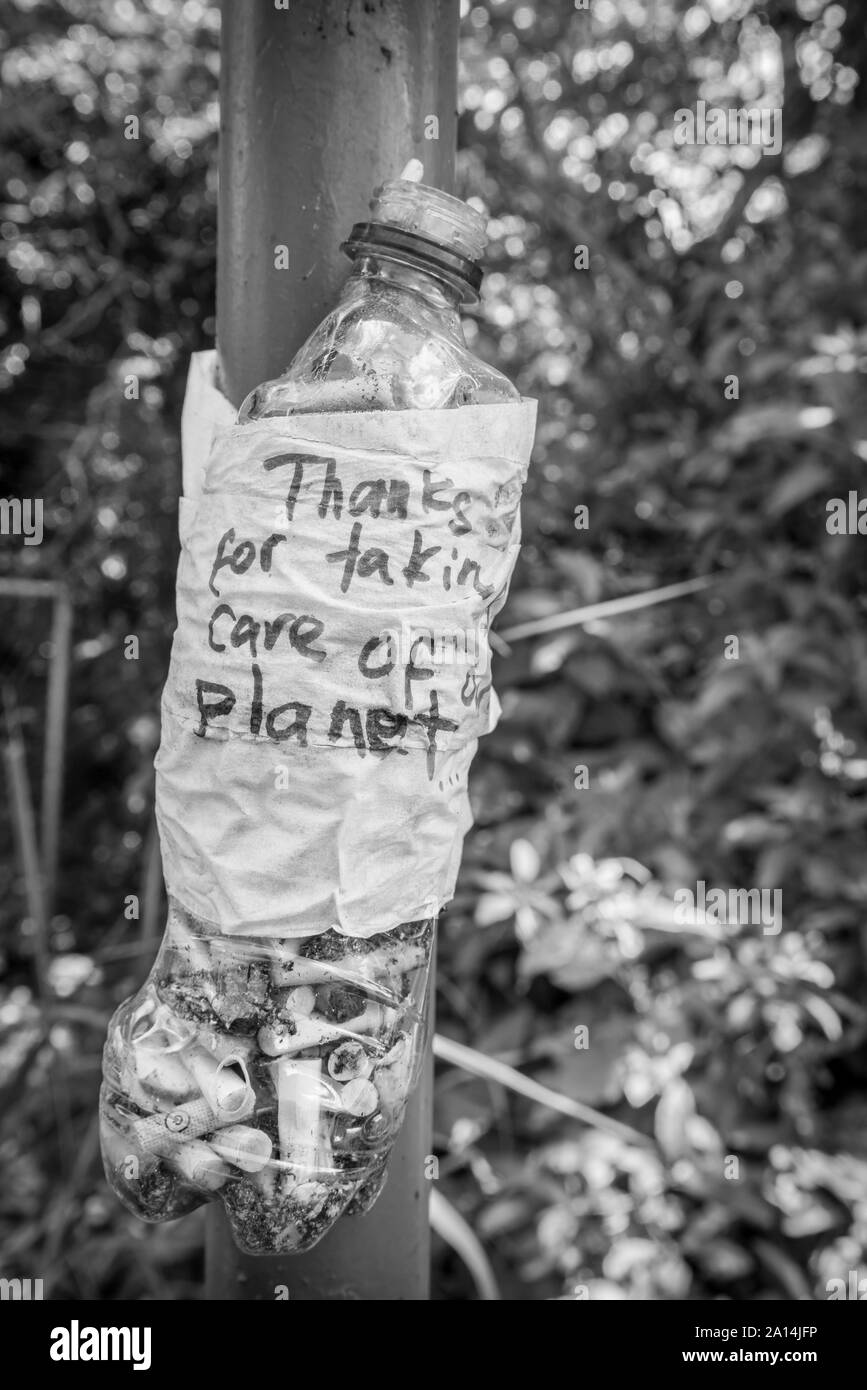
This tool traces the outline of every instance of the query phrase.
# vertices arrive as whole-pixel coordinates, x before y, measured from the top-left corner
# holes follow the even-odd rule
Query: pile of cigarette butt
[[[224,937],[170,902],[168,926],[157,961],[143,988],[117,1010],[110,1024],[104,1054],[100,1111],[103,1160],[110,1185],[130,1211],[149,1222],[176,1218],[215,1196],[224,1201],[237,1245],[249,1253],[298,1253],[312,1247],[342,1214],[367,1211],[384,1187],[387,1159],[419,1072],[424,1043],[423,1005],[434,930],[434,921],[418,921],[366,939],[348,938],[334,931],[306,939],[244,939]]]

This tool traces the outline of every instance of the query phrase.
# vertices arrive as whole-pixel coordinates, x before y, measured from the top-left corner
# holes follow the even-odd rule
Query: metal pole
[[[304,340],[332,306],[349,267],[338,247],[355,221],[364,219],[374,187],[399,173],[410,157],[423,160],[425,182],[452,191],[454,173],[458,0],[291,0],[282,9],[272,0],[223,5],[217,298],[220,387],[235,405],[260,381],[279,375]],[[209,1212],[206,1269],[208,1299],[274,1300],[286,1289],[290,1300],[426,1300],[429,1295],[429,1239],[425,1158],[431,1153],[431,1057],[390,1161],[388,1184],[375,1207],[364,1216],[343,1218],[310,1254],[285,1257],[243,1257],[232,1244],[222,1208],[216,1203]]]
[[[238,0],[223,6],[217,304],[221,387],[236,405],[257,383],[279,374],[334,303],[350,265],[338,248],[355,221],[365,219],[374,186],[397,176],[409,158],[418,157],[424,164],[424,182],[452,191],[454,173],[458,0],[286,0],[286,8],[277,9],[273,0]]]

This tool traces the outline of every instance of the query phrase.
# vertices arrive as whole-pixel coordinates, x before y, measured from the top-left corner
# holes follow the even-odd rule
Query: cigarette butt
[[[178,1102],[192,1097],[195,1092],[195,1082],[177,1054],[168,1054],[152,1051],[145,1047],[134,1048],[130,1061],[137,1077],[153,1091],[158,1098],[166,1100],[170,1109]]]
[[[313,1012],[316,1002],[315,990],[309,985],[303,985],[292,989],[288,993],[283,1007],[284,1011],[296,1016],[308,1016]]]
[[[188,1049],[183,1055],[184,1062],[198,1085],[205,1099],[213,1110],[224,1117],[237,1117],[240,1111],[249,1105],[253,1095],[245,1059],[238,1053],[218,1059],[201,1047],[196,1046]]]
[[[367,961],[370,957],[345,956],[333,961],[321,961],[300,956],[293,956],[272,963],[271,971],[275,985],[280,988],[304,986],[332,985],[342,983],[349,987],[358,987],[361,981],[366,992],[375,994],[387,1003],[398,1002],[393,989],[386,988],[372,976],[378,973],[385,973],[376,961],[373,968],[362,970],[358,966],[362,960]]]
[[[330,1164],[330,1146],[322,1134],[321,1074],[322,1064],[319,1059],[297,1060],[287,1057],[282,1057],[274,1064],[278,1105],[278,1132],[281,1158],[296,1165],[313,1169]]]
[[[341,1098],[343,1106],[350,1114],[362,1117],[372,1115],[378,1107],[379,1103],[378,1091],[371,1081],[361,1078],[350,1081],[343,1086],[341,1092]]]
[[[275,984],[280,987],[292,987],[304,985],[315,985],[329,982],[334,978],[330,962],[322,962],[299,956],[292,956],[273,962],[271,969]]]
[[[124,1061],[119,1075],[119,1089],[127,1099],[146,1112],[154,1108],[154,1095],[147,1090],[137,1075],[131,1056],[127,1056]]]
[[[199,1139],[194,1139],[188,1143],[178,1145],[176,1149],[167,1156],[168,1160],[184,1179],[193,1185],[213,1192],[223,1185],[231,1174],[231,1170],[223,1159],[210,1145]]]
[[[372,1034],[378,1032],[383,1026],[385,1015],[382,1006],[376,1003],[368,1002],[364,1007],[362,1013],[346,1021],[345,1028],[359,1034]]]
[[[219,1060],[213,1079],[214,1108],[223,1114],[232,1115],[249,1106],[252,1093],[249,1075],[244,1059],[240,1056],[230,1057]]]
[[[307,1079],[297,1082],[297,1092],[296,1099],[301,1098],[310,1101],[312,1107],[314,1100],[321,1111],[342,1115],[345,1111],[340,1087],[335,1081],[321,1074],[322,1065],[320,1059],[301,1059],[296,1062],[294,1057],[286,1058],[289,1068],[302,1069],[298,1074]],[[304,1071],[308,1060],[312,1060],[319,1069],[316,1073]],[[276,1069],[281,1059],[276,1059],[271,1065]]]
[[[214,1111],[203,1096],[166,1113],[152,1115],[134,1122],[132,1132],[138,1144],[147,1151],[163,1156],[169,1156],[179,1143],[186,1143],[225,1126],[225,1118]],[[255,1097],[250,1089],[248,1104],[242,1112],[232,1116],[236,1120],[248,1118],[255,1108]]]
[[[347,1035],[345,1027],[331,1025],[313,1017],[299,1016],[293,1020],[294,1032],[286,1024],[267,1025],[260,1030],[257,1036],[260,1048],[270,1056],[290,1056],[304,1050],[330,1042],[343,1040]]]
[[[130,1133],[121,1131],[113,1122],[103,1121],[100,1127],[101,1146],[105,1160],[128,1181],[135,1181],[150,1174],[158,1165],[158,1160],[155,1155],[143,1152]]]
[[[345,979],[348,983],[358,985],[362,982],[366,993],[374,992],[387,1003],[396,1004],[400,997],[400,990],[396,988],[399,979],[425,963],[427,957],[425,947],[417,942],[396,941],[385,946],[380,946],[364,954],[348,954],[325,963],[329,971],[328,982]]]
[[[234,1125],[227,1127],[214,1136],[211,1146],[219,1156],[243,1171],[251,1173],[258,1172],[264,1168],[271,1158],[273,1147],[272,1139],[265,1133],[249,1126]]]
[[[268,1055],[274,1057],[287,1053],[291,1046],[293,1035],[287,1025],[276,1024],[263,1026],[257,1034],[257,1041],[260,1049]]]
[[[409,1036],[403,1033],[375,1069],[374,1078],[378,1089],[383,1110],[392,1118],[402,1109],[410,1092],[415,1061],[414,1050]]]
[[[327,1061],[327,1068],[330,1076],[336,1081],[343,1082],[369,1077],[373,1064],[361,1042],[347,1041],[336,1047],[329,1055]]]
[[[347,955],[329,963],[332,969],[371,983],[383,978],[392,979],[394,975],[404,975],[424,964],[426,959],[426,948],[416,941],[396,941],[377,947],[367,953]]]

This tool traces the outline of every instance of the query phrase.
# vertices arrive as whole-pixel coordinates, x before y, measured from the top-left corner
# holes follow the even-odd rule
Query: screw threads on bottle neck
[[[433,276],[453,289],[466,304],[477,300],[482,277],[480,262],[486,242],[485,222],[481,214],[468,204],[437,189],[405,180],[397,180],[385,184],[377,191],[371,203],[370,221],[356,223],[342,249],[353,259],[362,255],[385,256]]]

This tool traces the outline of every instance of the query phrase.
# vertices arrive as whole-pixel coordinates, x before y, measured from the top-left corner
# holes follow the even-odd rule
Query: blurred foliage
[[[579,1285],[599,1298],[824,1298],[826,1280],[867,1266],[867,938],[864,537],[827,534],[826,501],[863,486],[867,450],[866,39],[862,7],[819,0],[591,0],[590,8],[493,0],[466,9],[462,51],[461,186],[492,218],[487,290],[467,338],[540,402],[537,448],[524,514],[525,548],[501,628],[696,575],[715,577],[706,594],[513,644],[496,662],[504,719],[478,755],[472,783],[476,816],[455,901],[442,923],[440,1030],[633,1127],[635,1138],[577,1122],[446,1065],[438,1068],[436,1130],[441,1187],[483,1239],[508,1299],[567,1297]],[[0,212],[0,393],[4,494],[46,498],[46,543],[0,550],[5,573],[75,577],[77,610],[61,887],[51,932],[50,1002],[33,994],[33,933],[10,852],[0,868],[6,979],[0,1010],[3,1275],[42,1276],[67,1297],[196,1297],[201,1279],[201,1217],[147,1230],[107,1198],[96,1159],[95,1102],[104,1019],[143,978],[154,944],[122,910],[146,876],[158,703],[173,622],[179,407],[188,352],[212,344],[219,17],[203,0],[14,0],[0,42],[5,140]],[[0,675],[16,683],[34,761],[47,659],[44,608],[3,597]],[[673,144],[674,113],[702,98],[710,105],[783,108],[782,149]],[[697,884],[782,890],[783,931],[676,919],[674,893]],[[436,1296],[471,1297],[465,1269],[439,1245]],[[139,634],[143,659],[123,661],[123,636]]]

